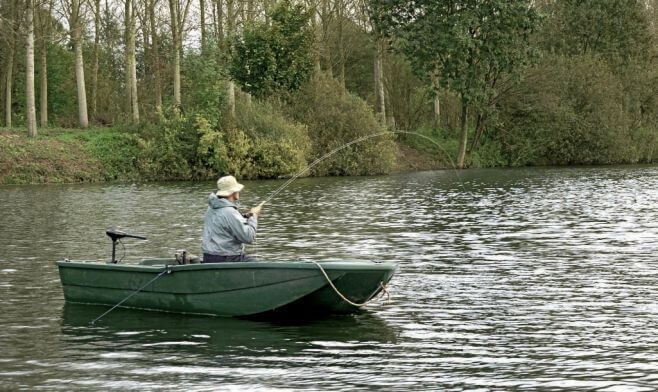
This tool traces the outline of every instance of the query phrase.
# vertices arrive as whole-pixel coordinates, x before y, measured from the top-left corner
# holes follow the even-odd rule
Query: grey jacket
[[[213,193],[208,196],[208,202],[209,206],[204,218],[204,225],[202,247],[204,253],[215,255],[228,256],[239,255],[243,253],[243,244],[250,244],[254,242],[256,236],[257,226],[257,219],[255,215],[249,218],[244,218],[238,210],[237,205],[223,198],[218,197]]]

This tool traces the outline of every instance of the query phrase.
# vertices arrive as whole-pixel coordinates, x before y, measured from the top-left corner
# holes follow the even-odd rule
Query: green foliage
[[[312,69],[312,53],[313,33],[309,26],[310,13],[306,11],[302,5],[293,5],[290,1],[286,0],[279,3],[271,15],[271,23],[260,22],[246,27],[242,37],[238,36],[233,44],[233,57],[231,67],[231,76],[239,82],[244,90],[258,97],[266,97],[278,90],[296,90],[308,77]]]
[[[349,142],[364,136],[385,132],[384,128],[378,123],[372,111],[363,100],[347,92],[334,80],[326,76],[318,75],[291,97],[291,103],[287,110],[298,121],[307,125],[312,142],[312,150],[309,162],[317,159]],[[386,173],[392,170],[395,163],[395,146],[391,134],[370,139],[353,145],[337,153],[330,158],[319,164],[311,171],[315,175],[361,175]]]
[[[215,173],[221,173],[226,172],[229,165],[230,165],[224,133],[212,128],[207,120],[201,116],[197,116],[197,131],[199,135],[199,140],[197,149],[198,157],[201,166],[200,171],[210,177]]]
[[[118,131],[112,128],[93,129],[77,133],[75,138],[84,142],[84,148],[90,156],[96,158],[102,163],[105,178],[109,180],[118,180],[135,179],[139,177],[139,174],[135,168],[139,154],[138,139],[134,134]]]
[[[306,158],[310,151],[311,142],[306,127],[283,116],[278,110],[267,104],[256,103],[249,107],[243,107],[238,113],[237,128],[228,128],[227,133],[230,160],[229,167],[229,172],[248,178],[269,178],[294,175],[305,167],[307,162]]]
[[[623,104],[629,101],[628,93],[621,79],[602,58],[593,56],[547,56],[533,71],[532,76],[520,86],[519,91],[502,102],[501,130],[497,138],[503,145],[511,165],[537,164],[589,164],[634,163],[650,160],[657,150],[655,124],[652,133],[644,126],[638,126],[643,122],[632,106]]]
[[[133,179],[139,176],[134,164],[138,153],[136,139],[133,135],[110,128],[95,128],[84,132],[56,129],[41,129],[38,138],[26,139],[24,131],[20,131],[20,135],[9,133],[0,136],[0,183],[62,183]]]
[[[183,107],[200,115],[206,119],[212,124],[218,124],[222,113],[222,109],[226,104],[226,82],[221,77],[225,72],[220,66],[214,56],[204,56],[198,53],[190,53],[185,56],[183,60],[183,66],[192,72],[186,72],[182,82],[186,87],[183,97]]]
[[[612,62],[627,64],[630,59],[648,59],[653,51],[649,27],[646,2],[641,0],[564,0],[545,4],[541,9],[548,16],[545,26],[537,37],[541,46],[548,52],[567,55],[583,55],[590,54],[599,55]]]
[[[406,54],[416,72],[423,77],[433,75],[438,76],[442,87],[447,87],[459,94],[466,103],[484,104],[496,93],[494,80],[502,74],[513,73],[528,62],[533,52],[528,44],[530,36],[540,19],[529,0],[456,1],[452,0],[370,0],[373,16],[377,25],[381,30],[398,38],[398,43],[402,52]]]
[[[138,163],[140,170],[147,179],[182,179],[193,178],[194,172],[193,168],[197,160],[199,134],[197,130],[197,119],[193,117],[186,117],[173,108],[167,112],[161,114],[159,124],[148,126],[142,130],[142,135],[139,139],[139,145],[142,151]]]
[[[185,116],[174,110],[162,114],[158,127],[149,126],[142,130],[139,142],[141,150],[139,166],[143,176],[150,179],[161,179],[210,178],[229,173],[240,178],[270,178],[282,176],[290,176],[305,167],[310,142],[304,126],[288,120],[270,106],[256,103],[251,107],[239,110],[237,121],[224,121],[220,124],[214,125],[200,114]]]

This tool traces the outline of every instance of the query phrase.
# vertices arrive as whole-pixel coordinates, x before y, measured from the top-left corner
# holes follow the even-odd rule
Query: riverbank
[[[142,143],[135,132],[113,128],[92,128],[84,130],[53,128],[40,129],[38,137],[33,139],[27,138],[25,129],[0,129],[0,184],[76,183],[89,182],[150,180],[154,178],[154,173],[147,170]],[[391,172],[399,172],[445,168],[439,157],[427,151],[416,149],[397,141],[397,160]],[[173,177],[161,172],[160,180],[182,179],[178,176]],[[205,179],[197,176],[193,179]]]

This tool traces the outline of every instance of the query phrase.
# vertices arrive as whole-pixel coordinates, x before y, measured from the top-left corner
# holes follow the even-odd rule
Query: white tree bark
[[[35,78],[34,55],[34,0],[26,0],[26,21],[27,25],[26,44],[26,98],[26,118],[29,137],[35,137],[37,134],[36,111],[35,100],[35,86],[34,82]]]
[[[50,42],[51,20],[53,2],[50,0],[48,2],[48,10],[46,15],[39,18],[40,23],[39,24],[41,32],[40,68],[39,77],[40,75],[40,98],[39,96],[40,104],[40,123],[41,127],[46,127],[48,123],[48,87],[47,64],[47,53],[48,43]],[[41,14],[43,16],[43,10]]]
[[[136,66],[135,49],[135,18],[132,0],[126,0],[125,11],[125,28],[126,50],[126,78],[127,84],[126,89],[129,94],[130,98],[131,117],[134,124],[139,123],[139,112],[137,88]]]
[[[98,85],[99,58],[100,40],[100,0],[94,0],[94,45],[93,58],[92,77],[91,100],[91,106],[92,120],[95,121],[97,117],[97,107]]]
[[[376,50],[374,64],[375,89],[376,99],[376,110],[380,115],[380,120],[385,123],[386,119],[386,115],[385,94],[383,72],[383,50],[381,42],[376,42]]]
[[[227,34],[230,39],[235,33],[235,17],[234,0],[227,0]],[[236,100],[235,93],[235,84],[233,81],[229,81],[228,86],[227,96],[228,110],[230,118],[234,119],[235,117],[236,109],[235,104]]]
[[[153,59],[153,66],[155,74],[155,95],[156,105],[158,109],[162,107],[162,87],[160,67],[160,62],[159,45],[157,33],[157,26],[155,22],[155,8],[158,0],[150,0],[148,6],[148,11],[151,36],[152,53]]]
[[[230,118],[234,119],[235,117],[236,110],[235,103],[235,85],[233,81],[229,81],[228,84],[228,96],[227,98],[229,110],[229,114]]]
[[[72,11],[70,25],[71,25],[74,44],[75,58],[75,69],[78,103],[79,124],[81,128],[87,128],[89,124],[88,122],[87,103],[84,70],[83,52],[82,29],[81,17],[80,13],[81,9],[80,0],[71,0],[72,6],[71,4]]]
[[[173,61],[174,85],[174,102],[176,106],[181,106],[181,69],[180,62],[182,42],[182,33],[188,13],[191,0],[183,0],[183,5],[182,10],[179,0],[169,0],[170,16],[173,44],[173,52],[174,57]]]
[[[440,99],[438,91],[435,92],[435,93],[433,105],[434,121],[434,126],[437,130],[438,129],[440,125]]]

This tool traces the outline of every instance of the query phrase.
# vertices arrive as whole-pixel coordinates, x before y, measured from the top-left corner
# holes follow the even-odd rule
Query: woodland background
[[[0,183],[65,182],[140,179],[207,179],[227,172],[242,178],[273,178],[292,175],[331,150],[360,137],[379,133],[383,135],[351,146],[313,169],[312,175],[368,175],[400,170],[448,167],[653,163],[658,161],[658,0],[283,0],[0,0],[0,72],[1,77]]]

